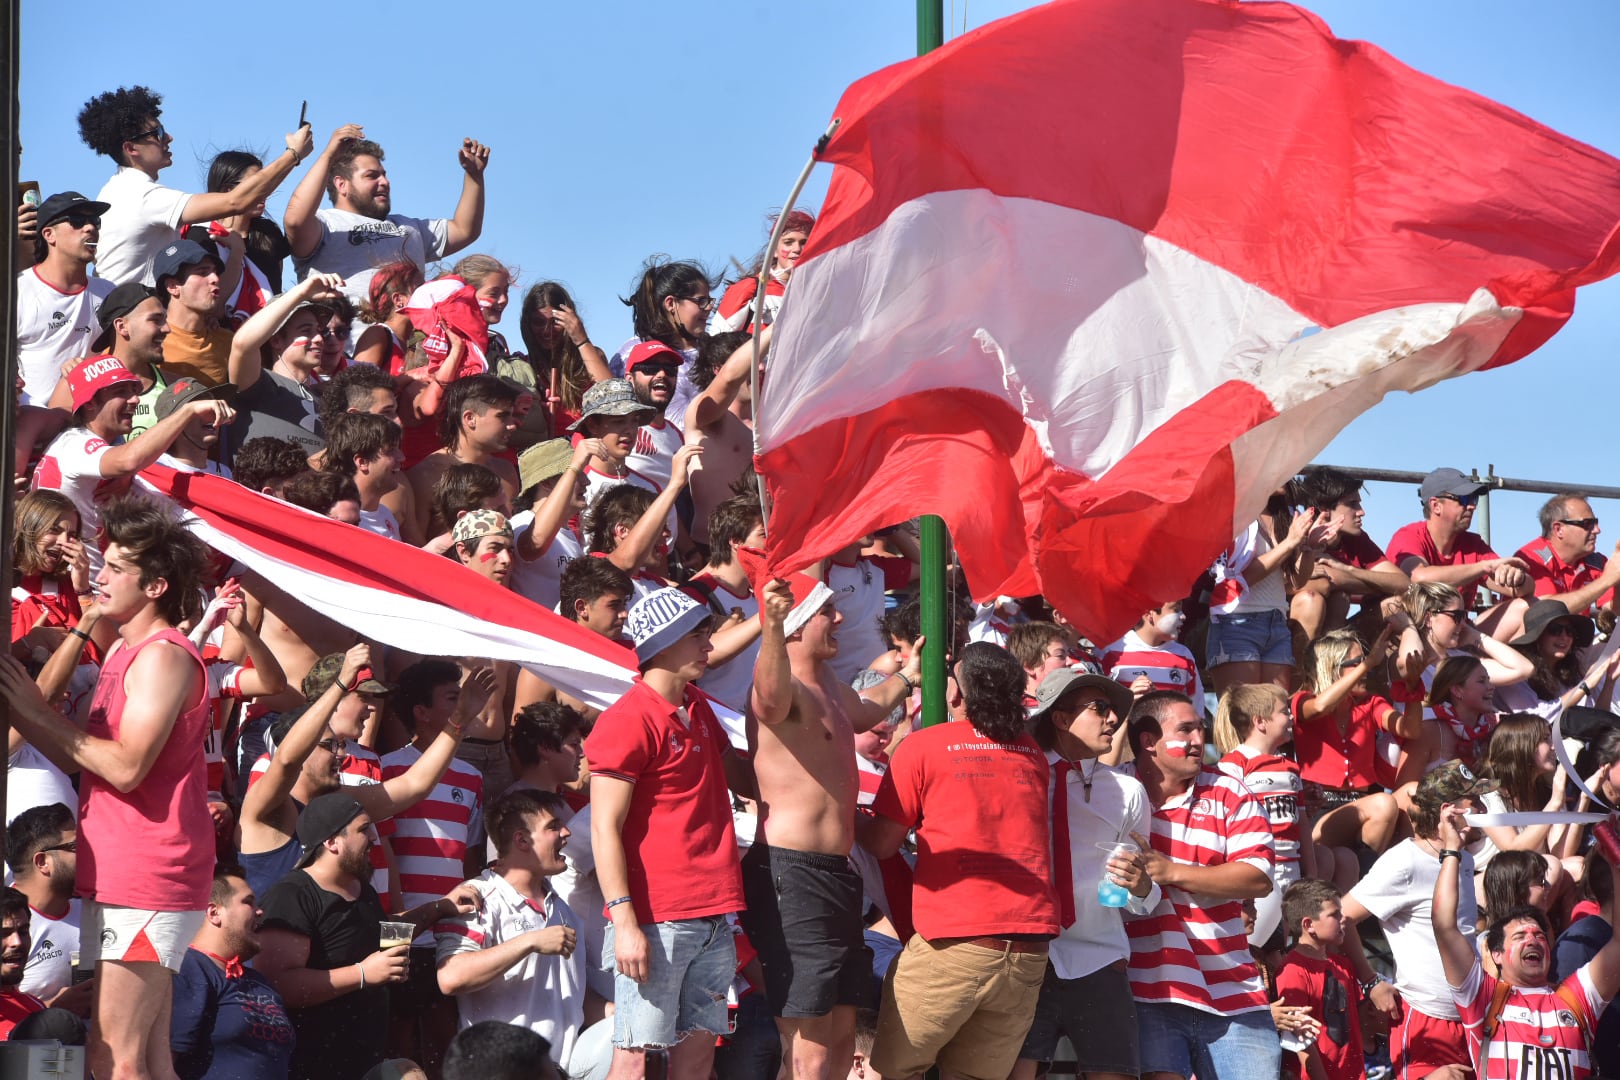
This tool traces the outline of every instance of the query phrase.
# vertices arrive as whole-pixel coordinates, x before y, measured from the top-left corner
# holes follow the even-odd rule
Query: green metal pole
[[[921,630],[926,639],[922,669],[922,724],[927,727],[947,720],[945,651],[949,638],[950,613],[946,609],[946,569],[949,538],[943,518],[927,514],[920,522],[920,598]],[[917,0],[917,54],[921,56],[943,44],[943,0]]]

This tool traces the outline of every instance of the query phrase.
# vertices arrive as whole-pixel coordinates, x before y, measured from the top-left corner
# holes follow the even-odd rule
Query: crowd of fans
[[[1330,467],[1307,467],[1183,597],[1167,597],[1116,642],[1087,642],[1038,596],[953,604],[946,724],[922,727],[916,533],[900,522],[787,579],[767,575],[751,441],[750,381],[814,218],[791,209],[779,244],[729,287],[695,263],[650,259],[629,291],[635,337],[612,351],[594,343],[567,288],[544,280],[522,292],[515,350],[499,332],[518,271],[472,249],[482,236],[489,147],[463,141],[461,199],[445,219],[394,214],[383,148],[345,124],[320,149],[302,126],[273,161],[226,151],[200,194],[163,186],[171,145],[157,94],[137,86],[94,97],[78,116],[83,139],[116,169],[94,199],[69,190],[17,209],[19,364],[12,646],[0,673],[12,720],[7,781],[7,888],[0,902],[0,1034],[83,1043],[97,1078],[608,1077],[943,1076],[1030,1080],[1052,1066],[1095,1078],[1620,1077],[1620,1023],[1604,1012],[1620,981],[1612,924],[1620,837],[1560,811],[1606,810],[1620,793],[1613,603],[1620,565],[1597,553],[1598,517],[1580,494],[1549,499],[1536,536],[1505,558],[1468,527],[1482,484],[1440,467],[1418,489],[1421,516],[1380,547],[1365,531],[1358,481]],[[640,675],[602,710],[518,664],[483,657],[416,655],[360,635],[205,545],[133,479],[154,464],[203,473],[444,558],[445,576],[478,575],[621,647]],[[278,227],[264,203],[310,156]]]

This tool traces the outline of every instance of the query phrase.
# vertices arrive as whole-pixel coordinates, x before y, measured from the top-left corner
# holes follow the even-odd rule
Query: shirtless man
[[[693,540],[708,546],[707,524],[716,506],[736,494],[732,486],[751,469],[753,449],[752,435],[751,366],[759,348],[768,348],[772,327],[766,327],[757,343],[742,331],[728,331],[705,339],[690,373],[693,383],[702,391],[687,407],[684,430],[687,443],[700,443],[705,449],[703,467],[691,475],[689,482],[694,503]]]
[[[494,664],[496,689],[477,714],[468,721],[463,742],[457,757],[480,770],[484,780],[484,801],[486,805],[506,790],[514,777],[505,745],[508,718],[512,713],[512,693],[518,670],[516,663],[501,661]],[[455,555],[463,565],[503,588],[509,587],[513,553],[513,533],[506,517],[497,511],[478,509],[463,515],[455,524],[452,534]],[[474,658],[463,658],[464,665],[477,666],[485,661]]]
[[[519,395],[517,389],[493,375],[481,374],[456,380],[447,391],[443,414],[439,418],[441,439],[445,445],[408,470],[415,511],[414,534],[427,538],[435,484],[444,471],[457,462],[481,464],[501,477],[509,506],[519,494],[519,475],[511,462],[496,456],[507,449],[509,437],[518,427],[512,413]],[[402,507],[384,499],[397,516]]]
[[[846,1071],[854,1049],[856,1009],[872,1006],[871,954],[863,942],[863,882],[849,860],[859,786],[854,734],[874,726],[911,695],[920,673],[920,648],[903,670],[860,695],[835,677],[826,662],[837,654],[836,628],[842,620],[826,584],[797,574],[791,582],[776,578],[764,586],[760,607],[763,627],[749,707],[748,731],[760,798],[757,838],[742,862],[746,908],[743,924],[761,957],[767,994],[794,1077],[823,1080]],[[755,580],[767,580],[762,567]]]

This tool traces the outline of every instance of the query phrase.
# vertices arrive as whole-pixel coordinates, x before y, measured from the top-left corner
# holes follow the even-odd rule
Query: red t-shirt
[[[193,680],[172,729],[144,781],[126,794],[88,770],[81,772],[77,894],[105,903],[155,911],[202,911],[207,905],[215,858],[214,827],[208,810],[204,745],[211,723],[211,708],[203,662],[193,644],[177,630],[167,628],[132,647],[123,644],[112,651],[96,686],[86,728],[91,737],[117,739],[126,704],[124,674],[141,651],[161,641],[184,649],[195,662]]]
[[[1352,704],[1349,724],[1341,734],[1334,714],[1327,713],[1307,722],[1302,719],[1303,702],[1315,696],[1312,691],[1300,690],[1293,695],[1290,704],[1295,720],[1295,751],[1304,781],[1335,790],[1361,789],[1378,783],[1376,767],[1377,737],[1395,706],[1377,694]]]
[[[1337,561],[1366,571],[1378,564],[1388,560],[1385,552],[1364,533],[1342,536],[1338,547],[1328,552],[1327,556]]]
[[[1056,935],[1060,930],[1051,880],[1047,808],[1048,770],[1044,754],[1028,734],[1003,744],[979,733],[970,722],[950,722],[911,733],[898,745],[872,805],[875,813],[917,830],[918,851],[912,896],[914,929],[927,940],[1015,934]]]
[[[46,1007],[42,1001],[32,995],[13,988],[0,990],[0,1040],[9,1040],[15,1027],[27,1016],[43,1011]]]
[[[1358,1006],[1362,995],[1352,967],[1344,956],[1335,953],[1319,959],[1295,949],[1288,954],[1277,975],[1277,989],[1285,1003],[1291,1006],[1309,1006],[1313,1017],[1322,1024],[1315,1046],[1328,1080],[1360,1080],[1366,1073]],[[1294,1054],[1284,1053],[1284,1075],[1299,1078],[1298,1059]]]
[[[662,922],[727,914],[745,908],[728,788],[723,769],[723,756],[729,752],[729,742],[705,697],[694,687],[688,687],[680,711],[638,677],[629,691],[601,714],[584,745],[593,775],[615,777],[635,785],[622,833],[630,892],[639,923]]]
[[[1404,571],[1410,574],[1409,559],[1416,557],[1433,566],[1451,566],[1471,564],[1500,558],[1483,538],[1473,532],[1464,532],[1457,537],[1452,552],[1448,555],[1441,555],[1423,521],[1417,521],[1404,526],[1395,533],[1386,547],[1388,558]],[[1472,608],[1479,585],[1475,583],[1459,589],[1467,605]]]
[[[1607,560],[1604,556],[1594,552],[1583,556],[1573,564],[1566,563],[1558,557],[1546,540],[1536,539],[1524,545],[1514,554],[1526,562],[1537,598],[1570,592],[1589,584],[1601,576]],[[1615,597],[1612,589],[1599,598],[1598,604],[1611,605]],[[1590,605],[1584,614],[1592,614]]]

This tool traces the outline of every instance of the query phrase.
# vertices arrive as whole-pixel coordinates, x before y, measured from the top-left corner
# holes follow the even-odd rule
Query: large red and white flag
[[[143,488],[176,504],[188,529],[218,551],[238,561],[313,610],[371,640],[429,656],[468,657],[517,662],[583,702],[604,709],[628,689],[637,670],[633,653],[498,585],[454,561],[268,497],[212,475],[153,465],[139,474]]]
[[[1524,357],[1558,330],[1572,312],[1575,288],[1615,270],[1620,162],[1492,102],[1409,69],[1371,45],[1337,40],[1315,16],[1291,5],[1190,0],[1059,0],[993,23],[926,56],[873,73],[847,90],[835,113],[842,123],[820,158],[837,166],[819,223],[788,289],[758,411],[759,465],[773,494],[768,547],[774,566],[801,567],[876,528],[926,512],[945,517],[975,596],[1044,594],[1096,641],[1112,640],[1146,609],[1178,596],[1258,512],[1270,492],[1383,395]]]

